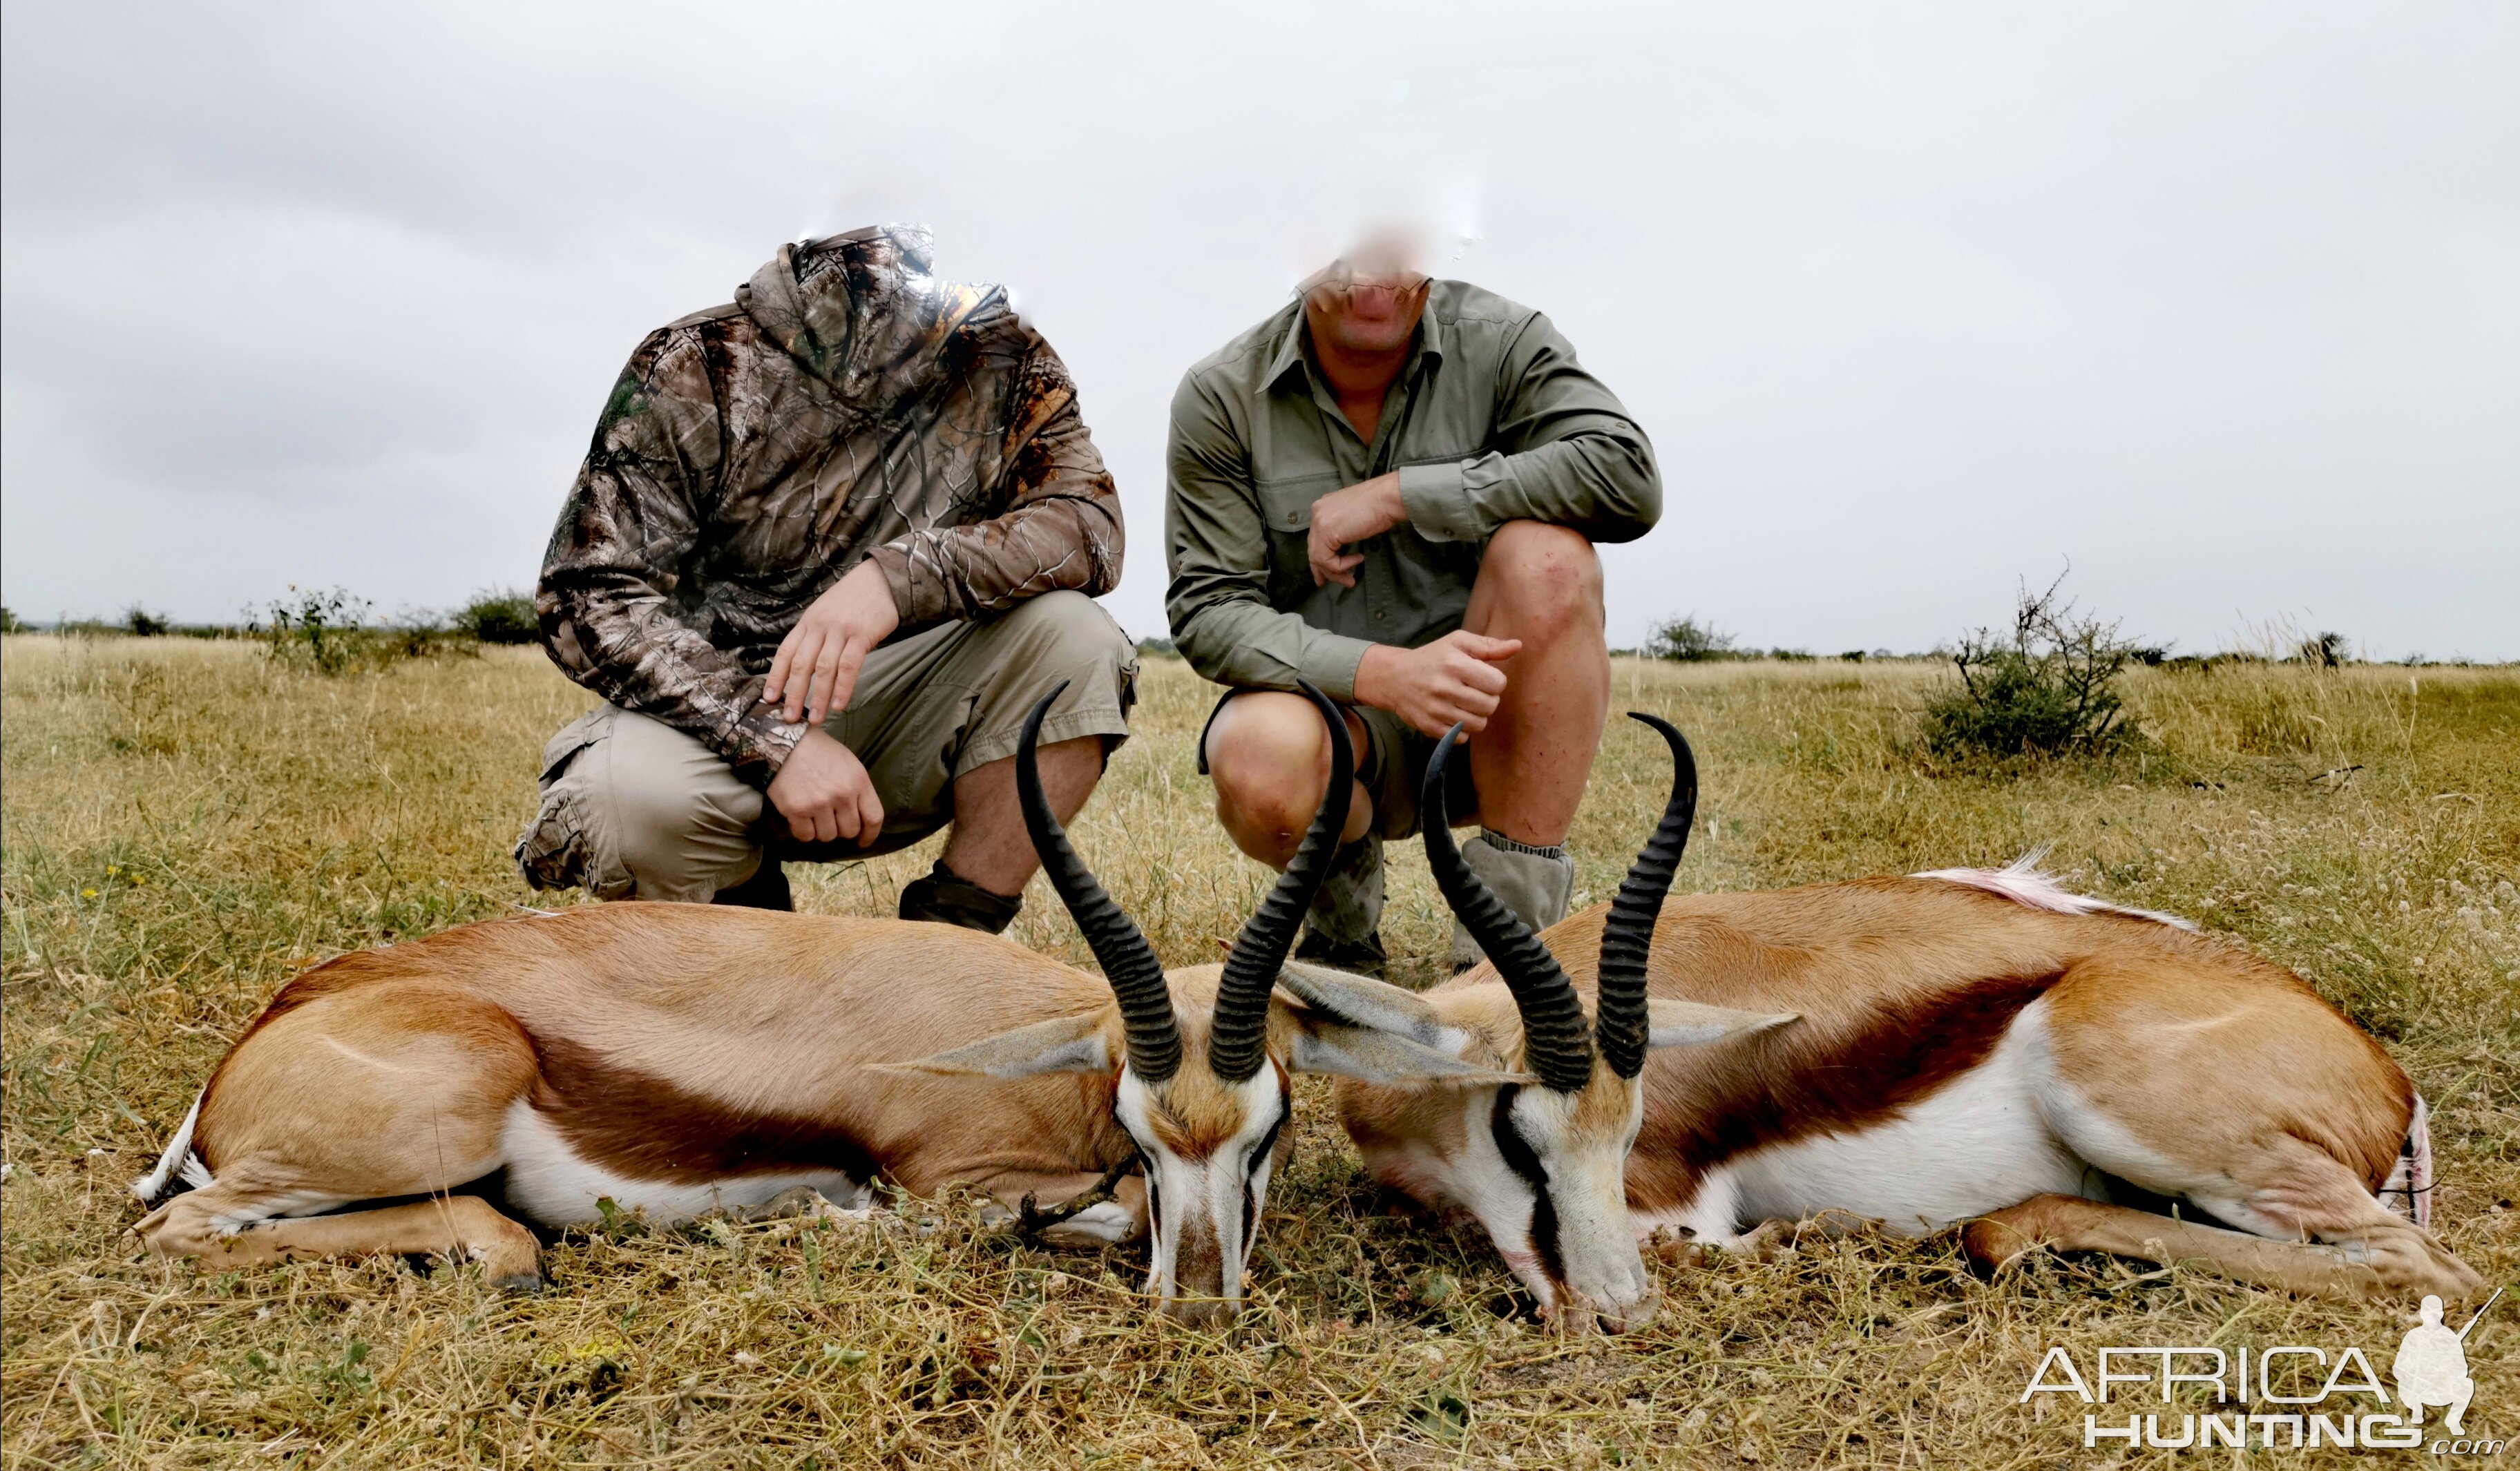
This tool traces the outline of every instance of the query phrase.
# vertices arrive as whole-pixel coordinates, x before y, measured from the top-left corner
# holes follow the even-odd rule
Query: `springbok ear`
[[[1680,1000],[1655,998],[1648,1001],[1649,1025],[1647,1046],[1654,1048],[1710,1044],[1735,1037],[1748,1036],[1798,1021],[1798,1014],[1756,1013]]]
[[[1398,1037],[1443,1051],[1457,1050],[1462,1039],[1444,1025],[1436,1011],[1417,994],[1383,982],[1290,959],[1282,963],[1277,986],[1305,1006],[1340,1021]]]
[[[1287,1064],[1291,1071],[1344,1077],[1378,1085],[1424,1084],[1489,1086],[1535,1081],[1528,1075],[1488,1069],[1405,1038],[1372,1028],[1357,1026],[1320,1015],[1298,1013]]]
[[[1106,1009],[1036,1023],[920,1060],[874,1065],[874,1070],[1017,1079],[1049,1073],[1094,1073],[1114,1071],[1116,1063],[1107,1031],[1111,1013]]]

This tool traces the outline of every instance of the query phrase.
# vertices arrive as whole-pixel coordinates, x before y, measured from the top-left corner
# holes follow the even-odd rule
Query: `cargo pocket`
[[[541,807],[518,840],[514,856],[520,876],[531,889],[550,890],[582,887],[598,899],[627,899],[636,887],[633,878],[617,861],[607,862],[597,856],[598,839],[589,823],[585,774],[578,770],[585,752],[608,737],[619,710],[607,703],[568,725],[548,741],[542,754]]]

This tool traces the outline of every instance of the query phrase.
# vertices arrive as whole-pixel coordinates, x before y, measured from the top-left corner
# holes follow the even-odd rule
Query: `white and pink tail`
[[[2001,869],[1950,869],[1914,873],[1913,877],[1942,880],[1992,893],[2031,909],[2066,914],[2115,914],[2156,922],[2194,932],[2195,923],[2172,914],[2122,906],[2070,892],[2038,868],[2048,850],[2043,845]]]
[[[172,1186],[179,1181],[192,1189],[212,1183],[211,1173],[193,1147],[193,1137],[202,1108],[202,1097],[198,1096],[151,1174],[132,1181],[130,1188],[143,1204],[154,1209],[168,1195],[174,1193]]]

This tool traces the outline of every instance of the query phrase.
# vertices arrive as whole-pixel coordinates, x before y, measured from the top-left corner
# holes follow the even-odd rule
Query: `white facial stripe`
[[[1265,1161],[1253,1172],[1250,1158],[1291,1107],[1274,1068],[1265,1068],[1233,1090],[1241,1105],[1242,1123],[1206,1160],[1190,1160],[1163,1146],[1151,1121],[1152,1104],[1146,1087],[1132,1072],[1123,1071],[1115,1100],[1115,1114],[1148,1160],[1150,1265],[1148,1292],[1168,1299],[1179,1295],[1179,1249],[1186,1232],[1213,1229],[1221,1260],[1221,1296],[1238,1303],[1251,1220],[1244,1212],[1245,1184],[1255,1214],[1265,1197],[1270,1167]]]

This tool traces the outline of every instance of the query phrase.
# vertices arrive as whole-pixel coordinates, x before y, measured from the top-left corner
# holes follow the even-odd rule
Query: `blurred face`
[[[1382,356],[1402,351],[1410,341],[1425,303],[1430,279],[1417,268],[1412,253],[1393,245],[1359,249],[1330,267],[1315,280],[1306,293],[1307,316],[1317,346],[1345,356]]]

